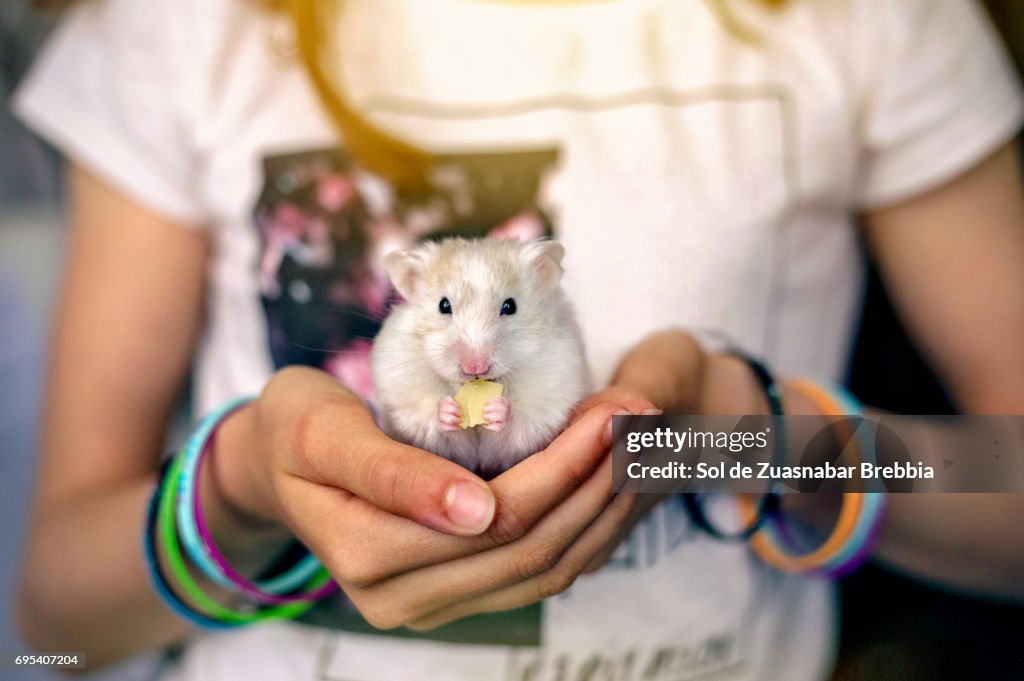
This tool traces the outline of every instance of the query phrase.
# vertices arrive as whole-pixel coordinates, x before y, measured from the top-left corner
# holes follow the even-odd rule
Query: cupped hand
[[[625,405],[611,401],[593,406],[547,448],[487,483],[463,468],[436,455],[392,441],[378,429],[365,406],[331,377],[315,370],[296,368],[277,373],[257,402],[238,416],[238,432],[247,433],[250,465],[243,468],[232,501],[246,512],[283,524],[318,556],[365,618],[380,629],[406,625],[424,629],[474,613],[518,607],[552,595],[567,587],[620,529],[636,499],[611,494],[610,416]]]

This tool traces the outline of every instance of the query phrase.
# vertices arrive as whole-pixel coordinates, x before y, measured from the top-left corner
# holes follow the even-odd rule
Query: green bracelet
[[[314,602],[299,601],[249,612],[242,612],[223,606],[206,595],[192,577],[184,560],[177,538],[175,523],[174,502],[179,491],[182,467],[181,456],[175,456],[160,500],[158,514],[159,534],[171,573],[176,583],[188,598],[193,609],[208,617],[234,624],[247,624],[265,620],[297,617],[312,607]],[[318,588],[332,579],[326,569],[321,569],[304,585],[305,589]]]

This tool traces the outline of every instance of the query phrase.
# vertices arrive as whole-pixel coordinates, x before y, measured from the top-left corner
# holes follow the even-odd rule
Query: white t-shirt
[[[428,203],[408,202],[348,159],[292,52],[287,20],[241,0],[98,0],[75,7],[18,93],[16,108],[27,121],[60,148],[154,211],[208,228],[214,236],[208,326],[197,369],[197,401],[201,411],[261,387],[276,365],[299,361],[321,366],[366,393],[365,354],[389,295],[374,260],[382,251],[439,227],[481,232],[498,224],[549,224],[567,249],[565,284],[578,313],[596,383],[605,383],[623,351],[652,330],[673,326],[721,330],[780,371],[841,379],[854,327],[862,278],[851,214],[916,195],[959,175],[1014,135],[1022,119],[1022,103],[1009,66],[980,10],[969,0],[792,0],[782,12],[734,2],[737,19],[761,37],[758,45],[734,38],[702,0],[612,0],[542,4],[459,0],[348,0],[335,48],[345,86],[355,105],[381,126],[451,161],[438,180],[446,189]],[[282,623],[200,637],[171,673],[177,679],[538,679],[821,679],[829,672],[836,633],[832,588],[824,581],[766,570],[743,545],[718,543],[693,530],[675,503],[665,503],[640,524],[609,566],[520,617],[532,634],[502,637],[501,618],[473,643],[408,639]]]

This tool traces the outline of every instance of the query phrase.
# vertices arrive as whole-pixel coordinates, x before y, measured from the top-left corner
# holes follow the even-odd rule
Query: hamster
[[[371,370],[384,431],[394,438],[451,459],[485,477],[492,477],[546,447],[565,426],[572,409],[592,389],[581,334],[570,304],[560,286],[564,247],[550,240],[475,239],[451,238],[388,254],[384,264],[393,285],[404,300],[393,308],[376,337],[371,355]],[[503,394],[484,405],[485,425],[460,430],[461,409],[453,396],[466,381],[479,378],[503,384]]]

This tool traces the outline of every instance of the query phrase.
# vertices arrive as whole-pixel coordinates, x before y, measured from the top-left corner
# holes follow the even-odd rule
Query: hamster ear
[[[527,244],[527,253],[537,280],[544,286],[548,288],[555,288],[560,281],[563,271],[561,264],[565,251],[563,246],[559,242],[548,240],[535,240]]]
[[[384,257],[384,266],[393,285],[400,295],[407,300],[413,296],[425,266],[425,254],[420,247],[406,250],[394,251]]]

